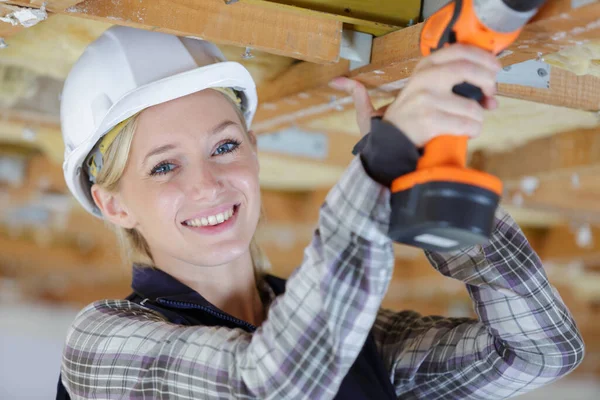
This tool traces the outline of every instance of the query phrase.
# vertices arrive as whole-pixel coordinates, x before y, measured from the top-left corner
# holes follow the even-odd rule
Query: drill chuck
[[[523,27],[537,12],[537,7],[544,1],[536,0],[527,0],[523,1],[515,0],[473,0],[474,11],[480,22],[490,30],[501,33],[509,33],[517,31]]]
[[[512,9],[516,11],[523,12],[531,11],[532,10],[537,9],[547,0],[503,0],[506,5]]]

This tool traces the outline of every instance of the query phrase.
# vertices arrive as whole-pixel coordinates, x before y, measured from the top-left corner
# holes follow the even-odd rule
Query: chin
[[[194,254],[190,254],[190,259],[193,264],[211,267],[221,266],[235,261],[249,252],[249,243],[241,243],[237,242],[235,243],[221,243],[208,247],[200,249],[195,249]]]

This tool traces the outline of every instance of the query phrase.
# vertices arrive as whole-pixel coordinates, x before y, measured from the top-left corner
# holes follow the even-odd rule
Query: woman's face
[[[149,108],[141,113],[130,151],[130,157],[120,184],[119,196],[129,221],[146,239],[157,264],[179,262],[195,265],[216,266],[231,262],[247,252],[258,223],[260,212],[259,168],[253,133],[246,134],[235,110],[222,94],[211,89],[197,93]]]

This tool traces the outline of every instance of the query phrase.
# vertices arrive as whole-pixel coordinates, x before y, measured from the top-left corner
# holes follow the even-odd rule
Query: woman
[[[467,80],[481,87],[487,96],[484,107],[494,108],[495,75],[500,66],[493,57],[473,48],[458,46],[442,50],[422,62],[401,95],[374,124],[366,144],[322,205],[317,229],[301,265],[286,283],[263,272],[253,239],[261,211],[255,135],[247,130],[256,108],[255,88],[248,72],[238,64],[224,62],[214,45],[195,40],[119,27],[111,29],[87,49],[68,77],[63,94],[62,119],[66,149],[65,176],[71,190],[86,209],[105,219],[122,235],[134,261],[132,293],[126,300],[100,300],[79,312],[68,334],[62,365],[62,382],[72,398],[275,399],[504,398],[525,392],[563,376],[581,363],[584,346],[571,315],[547,280],[539,260],[512,218],[499,210],[491,243],[448,254],[427,253],[434,267],[444,275],[465,282],[480,319],[425,317],[409,311],[397,313],[379,308],[393,272],[392,243],[386,235],[389,216],[388,176],[412,171],[419,154],[416,149],[440,132],[475,135],[481,130],[482,106],[452,95],[452,86]],[[342,78],[333,84],[354,93],[363,132],[374,114],[363,86]],[[393,170],[372,161],[377,156],[395,158]]]

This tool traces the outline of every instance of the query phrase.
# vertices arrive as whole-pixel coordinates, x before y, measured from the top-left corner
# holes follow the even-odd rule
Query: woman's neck
[[[251,257],[249,252],[229,264],[211,267],[192,266],[173,269],[160,267],[166,272],[200,294],[207,300],[221,310],[237,318],[257,326],[261,325],[266,316],[261,298],[258,289]]]

